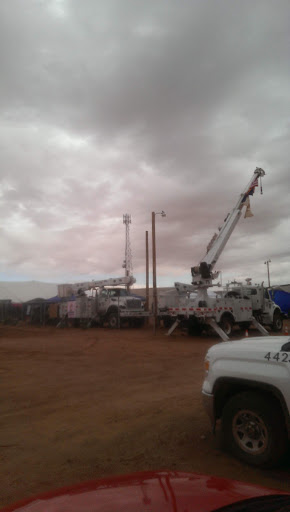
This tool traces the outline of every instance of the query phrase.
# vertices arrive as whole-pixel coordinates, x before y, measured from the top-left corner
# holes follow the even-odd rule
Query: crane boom
[[[234,229],[240,218],[243,206],[249,209],[249,196],[253,195],[255,187],[258,186],[258,178],[264,176],[265,174],[264,170],[260,168],[256,168],[251,179],[240,196],[235,206],[225,219],[223,226],[219,229],[219,233],[214,235],[208,247],[207,252],[198,267],[192,267],[191,271],[193,279],[192,285],[211,286],[211,280],[218,276],[213,274],[213,269],[219,258]]]
[[[130,286],[136,282],[136,279],[132,276],[124,276],[117,278],[110,278],[98,281],[82,282],[70,284],[64,284],[58,285],[58,295],[61,297],[66,297],[71,295],[78,294],[81,292],[87,291],[91,289],[100,288],[107,286],[116,286],[121,285]]]
[[[213,244],[209,249],[202,261],[210,265],[212,270],[224,248],[241,216],[242,209],[248,196],[254,189],[253,187],[258,186],[258,178],[265,175],[265,173],[262,169],[258,168],[254,171],[254,173],[249,183],[240,196],[237,203],[231,212],[226,218],[222,227],[217,237],[213,240]]]

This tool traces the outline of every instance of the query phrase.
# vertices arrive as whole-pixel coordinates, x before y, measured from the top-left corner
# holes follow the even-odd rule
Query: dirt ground
[[[290,462],[275,470],[259,470],[245,465],[221,451],[218,436],[213,436],[201,400],[201,386],[204,374],[203,361],[206,350],[220,339],[214,337],[190,338],[179,332],[168,338],[162,328],[154,336],[152,328],[112,330],[94,328],[87,330],[70,328],[66,329],[2,326],[0,330],[0,400],[1,406],[0,429],[0,506],[5,505],[19,499],[65,485],[112,475],[144,470],[159,469],[190,471],[222,476],[290,491]],[[250,331],[249,336],[257,335],[255,331]]]

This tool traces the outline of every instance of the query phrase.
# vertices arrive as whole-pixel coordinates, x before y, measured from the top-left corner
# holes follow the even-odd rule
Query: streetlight
[[[154,326],[154,334],[156,333],[157,321],[157,292],[156,271],[156,245],[155,224],[155,219],[156,215],[161,215],[162,217],[166,217],[166,213],[162,210],[161,212],[152,212],[152,259],[153,281],[153,304]]]
[[[268,287],[270,287],[270,276],[269,267],[269,263],[271,263],[271,260],[270,259],[266,261],[263,263],[267,265],[268,281]]]

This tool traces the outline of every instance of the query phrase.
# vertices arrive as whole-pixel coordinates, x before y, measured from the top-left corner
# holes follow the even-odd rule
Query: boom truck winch
[[[225,290],[212,298],[208,293],[208,289],[213,286],[213,281],[218,278],[220,272],[214,270],[216,264],[241,216],[243,207],[245,207],[245,218],[253,216],[250,207],[250,199],[259,183],[260,179],[266,174],[262,168],[256,168],[250,181],[240,196],[235,206],[225,219],[217,234],[216,232],[208,245],[206,254],[198,265],[191,268],[192,284],[174,283],[178,294],[178,305],[169,307],[167,312],[171,315],[173,326],[168,330],[169,336],[180,323],[187,328],[190,334],[200,334],[206,328],[212,327],[224,341],[228,340],[236,323],[241,327],[248,328],[252,323],[264,335],[268,335],[268,331],[262,325],[270,325],[276,332],[282,329],[283,323],[280,309],[271,299],[269,295],[262,285],[260,287],[247,285]],[[193,291],[197,295],[193,298],[189,298]]]
[[[69,315],[67,304],[72,296],[74,299],[74,318],[86,321],[89,326],[93,322],[101,326],[107,325],[111,328],[116,328],[120,326],[122,321],[128,321],[136,327],[143,325],[145,319],[150,314],[145,311],[142,302],[140,298],[130,295],[129,287],[137,281],[132,275],[115,278],[110,278],[102,280],[58,285],[58,297],[68,299],[62,303],[61,320],[61,324]],[[91,296],[85,292],[92,291]]]

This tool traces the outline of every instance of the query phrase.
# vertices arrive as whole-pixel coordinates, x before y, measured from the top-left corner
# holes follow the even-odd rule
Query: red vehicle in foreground
[[[115,477],[112,477],[68,487],[35,497],[4,508],[0,512],[136,512],[290,512],[290,494],[236,481],[192,473],[161,471],[159,472],[145,472]]]

